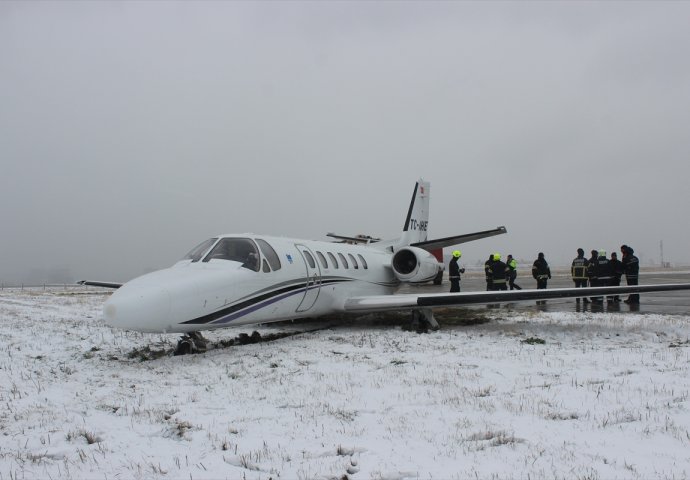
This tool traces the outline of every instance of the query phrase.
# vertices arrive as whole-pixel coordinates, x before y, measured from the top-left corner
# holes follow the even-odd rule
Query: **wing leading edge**
[[[612,295],[631,293],[643,293],[682,290],[690,290],[690,284],[661,284],[655,285],[620,286],[616,287],[562,288],[555,289],[499,291],[467,292],[417,295],[411,294],[387,295],[349,298],[344,302],[343,310],[347,312],[365,312],[442,307],[458,307],[470,305],[499,303],[513,301],[536,300],[545,300],[559,298],[570,298]]]
[[[107,282],[97,281],[91,281],[84,280],[77,282],[77,284],[82,285],[95,286],[109,288],[117,289],[121,287],[122,283]]]

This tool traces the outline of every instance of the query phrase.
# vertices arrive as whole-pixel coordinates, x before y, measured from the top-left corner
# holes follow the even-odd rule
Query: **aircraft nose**
[[[171,296],[169,290],[165,288],[152,286],[145,288],[129,288],[125,285],[116,291],[104,305],[103,314],[106,324],[113,327],[144,332],[159,332],[168,325],[171,307]]]

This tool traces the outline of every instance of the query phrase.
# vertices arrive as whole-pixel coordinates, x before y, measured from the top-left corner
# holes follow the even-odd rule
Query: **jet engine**
[[[443,267],[434,256],[434,255],[427,251],[416,247],[403,247],[394,254],[391,261],[393,272],[401,282],[420,283],[430,281],[436,277],[439,271],[442,271]]]

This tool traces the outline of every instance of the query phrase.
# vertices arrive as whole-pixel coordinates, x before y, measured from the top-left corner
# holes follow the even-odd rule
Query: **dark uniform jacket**
[[[459,268],[458,259],[454,257],[455,258],[452,258],[449,264],[449,279],[460,279],[460,274],[464,272],[464,269]]]
[[[534,279],[541,280],[551,278],[551,274],[549,266],[546,260],[538,258],[533,264],[532,270],[532,274]]]
[[[592,255],[588,260],[588,264],[591,264],[597,261],[598,256]]]
[[[505,263],[500,260],[496,260],[491,263],[490,267],[492,284],[496,285],[499,284],[506,284],[506,271],[507,267]]]
[[[634,278],[638,278],[639,272],[639,259],[633,254],[624,255],[622,262],[625,275],[627,279]]]
[[[619,282],[624,272],[624,268],[623,263],[619,260],[615,259],[610,259],[609,264],[611,268],[611,273]]]
[[[573,280],[586,280],[588,277],[588,272],[589,260],[585,258],[579,256],[573,260],[571,268],[571,274]]]
[[[486,282],[490,284],[492,276],[491,270],[491,266],[494,260],[490,259],[485,262],[484,266],[485,270],[485,274]]]
[[[595,262],[590,263],[589,268],[589,277],[599,283],[599,285],[604,286],[608,284],[611,279],[613,275],[611,265],[609,261],[605,256],[602,256],[597,258]]]
[[[515,280],[517,276],[516,266],[517,268],[517,262],[515,259],[511,259],[510,261],[506,263],[507,267],[507,270],[506,277],[509,281],[510,279]]]

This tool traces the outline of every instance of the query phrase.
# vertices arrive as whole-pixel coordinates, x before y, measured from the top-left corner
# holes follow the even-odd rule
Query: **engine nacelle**
[[[402,282],[417,283],[427,282],[432,280],[437,276],[438,272],[443,270],[443,266],[438,261],[431,252],[415,247],[403,247],[394,254],[391,262],[393,271],[397,278]]]

